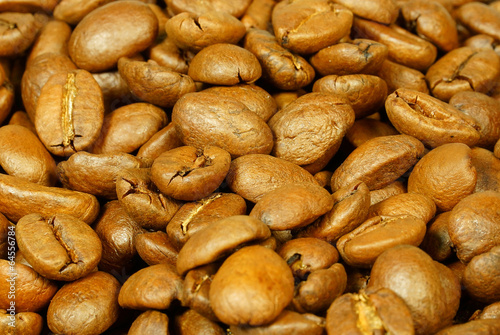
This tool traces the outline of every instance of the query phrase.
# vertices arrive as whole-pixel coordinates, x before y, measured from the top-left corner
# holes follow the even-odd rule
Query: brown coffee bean
[[[478,334],[476,335],[498,334],[498,330],[500,327],[500,320],[496,319],[491,319],[489,320],[475,320],[461,324],[451,326],[436,333],[436,335],[456,335],[469,333]]]
[[[465,114],[448,104],[427,94],[407,89],[398,89],[387,97],[385,104],[388,117],[394,127],[402,133],[413,136],[420,140],[427,146],[434,148],[447,143],[463,143],[470,146],[476,145],[480,138],[479,127],[476,121],[471,117]]]
[[[355,18],[353,24],[353,30],[356,38],[364,38],[374,40],[387,46],[388,50],[388,59],[395,62],[423,72],[433,64],[437,56],[437,48],[431,43],[419,37],[396,25],[387,26],[376,22]]]
[[[12,84],[7,80],[1,84],[0,91],[0,122],[4,123],[4,121],[9,115],[14,104],[14,88]]]
[[[321,187],[323,187],[327,189],[329,189],[331,177],[333,173],[334,172],[324,170],[314,174],[314,177]]]
[[[338,146],[347,131],[354,122],[354,113],[348,101],[340,96],[324,93],[311,93],[302,96],[277,113],[270,119],[268,124],[272,131],[275,141],[272,154],[277,157],[299,165],[311,164],[325,154],[330,148]],[[304,117],[309,121],[304,123]]]
[[[118,71],[108,71],[110,72],[93,73],[92,75],[99,85],[103,94],[103,98],[105,110],[105,114],[109,114],[112,111],[119,107],[124,103],[128,103],[137,102],[137,98],[133,96],[128,87],[127,84]]]
[[[370,206],[368,217],[381,216],[392,216],[411,215],[422,220],[427,224],[434,216],[436,212],[436,206],[433,200],[426,195],[415,193],[404,193],[392,196],[374,205]]]
[[[211,263],[225,256],[243,244],[253,241],[260,242],[270,237],[271,233],[269,229],[264,223],[257,219],[244,215],[237,215],[221,219],[192,235],[179,252],[177,263],[177,271],[182,275],[193,268]],[[219,233],[223,228],[224,234]]]
[[[207,197],[194,202],[186,203],[179,209],[168,223],[166,230],[170,240],[179,251],[189,238],[196,233],[204,228],[209,226],[217,221],[230,216],[246,214],[247,205],[244,199],[239,195],[232,193],[213,193]]]
[[[193,80],[215,85],[233,85],[241,83],[246,83],[251,84],[258,80],[262,74],[262,69],[256,56],[249,51],[233,44],[221,43],[206,46],[194,56],[189,65],[188,74]],[[224,55],[223,59],[220,55]]]
[[[119,271],[125,266],[130,265],[131,261],[136,254],[135,237],[143,232],[140,226],[128,216],[124,209],[117,200],[107,202],[103,207],[102,212],[99,218],[96,222],[93,228],[101,241],[102,245],[102,255],[99,264],[99,269],[103,271],[110,272],[114,270]]]
[[[145,167],[145,163],[131,154],[122,153],[92,154],[84,151],[80,151],[72,155],[65,161],[61,161],[57,166],[57,172],[60,180],[64,187],[70,189],[91,194],[109,199],[117,199],[116,188],[116,184],[119,172],[125,169]],[[99,178],[94,177],[99,176]]]
[[[199,150],[191,146],[183,146],[168,151],[160,155],[153,163],[151,170],[151,179],[161,192],[175,199],[189,201],[194,201],[208,196],[218,188],[226,176],[230,166],[231,158],[229,152],[217,147],[207,147],[203,150]]]
[[[104,109],[102,94],[100,87],[90,73],[84,70],[77,70],[64,73],[59,73],[51,76],[40,92],[34,123],[40,139],[51,153],[60,156],[68,156],[78,151],[85,150],[97,140],[103,123]]]
[[[489,49],[493,50],[498,54],[500,54],[500,46],[499,46],[497,41],[492,37],[488,35],[482,34],[478,34],[472,36],[468,38],[463,42],[463,46],[472,47],[470,48],[477,49]]]
[[[16,226],[16,236],[19,247],[26,259],[38,273],[49,279],[65,281],[72,281],[85,276],[94,270],[101,258],[102,252],[101,240],[94,230],[86,223],[67,214],[59,214],[49,217],[45,217],[39,214],[28,214],[20,219]]]
[[[408,179],[408,192],[424,194],[431,198],[436,204],[437,209],[443,211],[449,211],[462,199],[471,194],[474,190],[477,179],[477,174],[476,170],[472,165],[470,154],[470,148],[466,145],[462,143],[451,143],[444,144],[432,150],[423,157],[414,167]]]
[[[14,317],[5,309],[0,309],[0,331],[2,334],[9,335],[21,334],[30,335],[41,335],[44,323],[42,316],[39,314],[31,312],[26,312],[16,313]]]
[[[280,110],[284,108],[299,97],[307,93],[304,89],[298,89],[300,90],[290,91],[284,91],[276,93],[272,95],[276,102],[278,106],[278,110]]]
[[[24,52],[31,46],[36,36],[42,27],[49,19],[45,14],[39,13],[32,14],[28,13],[2,12],[4,13],[0,13],[0,57],[13,57],[21,55]]]
[[[211,0],[207,1],[203,0],[167,0],[166,3],[169,10],[176,14],[183,12],[188,12],[200,15],[209,11],[223,11],[228,13],[238,18],[241,17],[250,4],[252,0],[244,0],[236,2],[229,0]]]
[[[426,79],[433,96],[444,101],[448,101],[455,94],[462,91],[473,91],[486,93],[493,88],[496,79],[500,73],[500,59],[493,50],[481,49],[473,49],[469,47],[460,47],[449,52],[434,63],[428,70],[426,74]]]
[[[133,220],[146,229],[164,230],[167,224],[180,207],[182,203],[161,193],[154,184],[151,179],[151,169],[145,168],[122,169],[117,175],[116,188],[117,197],[124,209]]]
[[[388,93],[391,93],[400,88],[404,88],[428,94],[429,90],[423,73],[419,71],[403,65],[387,60],[385,60],[382,65],[377,75],[385,81],[388,87]]]
[[[169,123],[167,126],[160,130],[156,133],[145,143],[140,147],[137,153],[137,157],[143,160],[150,160],[152,161],[158,157],[162,153],[183,145],[177,134],[173,123]]]
[[[299,182],[310,182],[317,185],[317,182],[311,174],[299,166],[295,164],[279,158],[267,155],[255,154],[250,154],[234,159],[231,163],[229,171],[226,178],[226,181],[231,190],[246,199],[254,203],[261,199],[264,194],[285,184]],[[279,174],[275,173],[279,170]]]
[[[388,288],[395,292],[398,296],[404,300],[410,311],[415,328],[415,334],[425,334],[434,333],[446,326],[450,325],[458,309],[460,298],[460,285],[456,276],[445,266],[432,260],[425,252],[415,246],[401,245],[388,249],[377,258],[372,268],[368,289]]]
[[[149,334],[168,335],[169,333],[168,326],[169,328],[169,319],[167,315],[158,311],[152,310],[144,312],[135,319],[130,328],[128,334],[132,335]]]
[[[33,133],[36,134],[36,130],[33,123],[29,118],[28,114],[26,112],[22,111],[15,111],[10,117],[8,125],[15,125],[22,126],[28,129]]]
[[[93,222],[97,216],[99,211],[99,204],[96,198],[90,194],[69,190],[62,188],[44,186],[26,181],[21,178],[0,174],[0,212],[4,214],[9,220],[16,222],[25,215],[32,213],[41,213],[42,215],[49,216],[59,213],[69,214],[84,221],[89,224]]]
[[[278,108],[276,102],[272,96],[261,87],[251,84],[238,84],[240,85],[228,86],[214,86],[203,91],[218,94],[220,98],[226,96],[240,101],[251,111],[258,115],[266,122],[277,112]]]
[[[287,1],[278,2],[274,8],[272,14],[272,24],[277,41],[283,47],[300,54],[311,54],[336,43],[343,37],[349,34],[351,28],[353,17],[352,12],[343,6],[333,4],[327,0],[299,0],[291,2]],[[335,22],[334,26],[330,22]]]
[[[356,39],[348,42],[340,42],[320,50],[310,58],[310,63],[318,73],[324,76],[331,75],[370,74],[374,75],[378,72],[387,56],[387,47],[383,44],[367,39]],[[336,58],[336,62],[331,60]]]
[[[67,43],[70,37],[72,31],[70,26],[65,22],[58,20],[49,20],[41,29],[31,47],[31,50],[25,64],[29,67],[34,59],[39,56],[46,53],[52,53],[62,55],[68,55],[67,48]]]
[[[413,321],[409,310],[404,301],[388,288],[382,288],[377,290],[363,290],[358,293],[351,293],[345,294],[335,300],[328,310],[326,317],[326,328],[328,332],[334,332],[337,334],[374,334],[379,332],[383,333],[414,334]]]
[[[58,287],[56,283],[41,276],[30,267],[22,264],[16,261],[11,262],[4,259],[0,259],[0,279],[3,283],[0,287],[0,309],[9,309],[11,305],[13,291],[15,296],[15,313],[30,312],[37,312],[45,308],[57,291]]]
[[[46,186],[54,186],[57,179],[55,162],[53,158],[40,141],[36,135],[27,128],[17,125],[7,125],[0,128],[0,141],[2,149],[0,156],[0,164],[4,171],[11,175],[25,179],[31,182]]]
[[[372,266],[378,256],[387,250],[397,245],[410,245],[419,246],[425,236],[426,228],[425,221],[410,215],[400,215],[398,216],[377,216],[368,219],[349,233],[343,236],[337,241],[336,246],[344,261],[351,266],[360,267],[368,267]]]
[[[364,182],[356,181],[336,191],[332,196],[334,203],[333,208],[321,218],[298,233],[298,237],[303,237],[308,236],[332,242],[351,231],[364,221],[368,213],[368,209],[370,204],[369,190]]]
[[[157,43],[152,45],[148,50],[148,55],[150,59],[154,61],[159,65],[177,72],[183,74],[187,74],[188,70],[188,63],[190,59],[187,55],[188,53],[179,49],[172,39],[167,36],[161,41]]]
[[[444,212],[437,215],[432,221],[428,227],[426,234],[420,248],[424,250],[430,256],[435,260],[441,262],[445,261],[453,254],[452,245],[448,231],[448,223],[451,212]]]
[[[102,129],[99,136],[91,148],[91,152],[96,154],[107,153],[114,153],[118,152],[131,153],[148,141],[153,135],[167,125],[168,120],[167,116],[163,110],[149,103],[133,103],[119,108],[108,114],[104,118]]]
[[[462,262],[467,263],[474,257],[486,252],[500,243],[497,237],[499,228],[496,223],[498,219],[499,214],[497,210],[500,203],[500,193],[493,191],[486,191],[469,195],[456,204],[451,212],[448,224],[448,229],[450,236],[458,257]]]
[[[351,105],[355,113],[356,119],[360,119],[377,111],[382,107],[387,96],[387,85],[384,80],[377,76],[360,74],[337,76],[336,75],[326,76],[316,81],[313,87],[313,92],[319,92],[336,94],[346,98]]]
[[[397,180],[383,188],[377,190],[373,190],[369,192],[370,200],[370,205],[376,204],[392,196],[400,194],[407,192],[406,185],[402,183],[403,182],[399,180]]]
[[[88,1],[74,0],[62,0],[54,9],[53,16],[58,20],[64,21],[72,25],[76,25],[88,14],[92,11],[101,6],[114,0],[92,0]]]
[[[149,266],[138,271],[131,275],[125,282],[120,290],[118,297],[119,304],[122,308],[126,308],[142,310],[155,309],[161,310],[169,307],[173,300],[179,298],[182,291],[182,281],[172,265],[168,264],[158,264]]]
[[[356,180],[363,181],[370,190],[380,189],[388,185],[400,177],[420,159],[424,152],[424,147],[422,143],[414,137],[406,135],[395,135],[378,137],[369,140],[354,150],[335,171],[332,177],[331,186],[333,192],[348,185]]]
[[[284,310],[274,321],[267,325],[254,327],[242,326],[230,326],[231,333],[235,335],[284,335],[294,333],[300,334],[319,335],[324,334],[324,326],[325,322],[324,318],[308,313],[300,314],[296,312],[288,310]]]
[[[183,12],[176,15],[171,18],[166,22],[165,29],[168,36],[180,49],[188,49],[194,52],[198,52],[207,46],[219,43],[237,44],[242,39],[246,32],[246,29],[242,22],[229,13],[222,11],[208,11],[200,15],[188,12]]]
[[[362,144],[371,139],[376,137],[393,135],[397,135],[400,133],[393,127],[388,123],[377,120],[370,118],[364,118],[354,122],[353,126],[348,130],[346,134],[346,138],[354,147],[358,147]]]
[[[77,69],[76,65],[71,61],[67,54],[51,53],[43,53],[32,60],[28,65],[22,77],[21,86],[21,95],[25,109],[29,116],[31,121],[35,122],[36,109],[41,90],[52,75],[60,73],[66,73]],[[54,106],[58,106],[58,104],[54,104]]]
[[[161,107],[172,107],[183,94],[196,91],[196,87],[194,82],[189,76],[178,73],[172,70],[156,64],[152,61],[145,62],[141,61],[136,61],[123,57],[118,60],[118,67],[120,74],[127,84],[132,93],[141,100],[155,105]]]
[[[74,30],[68,44],[68,48],[71,58],[79,68],[92,72],[101,72],[115,67],[120,57],[129,57],[144,50],[152,44],[157,36],[158,30],[158,21],[154,13],[146,4],[135,1],[119,1],[109,3],[94,10],[83,18]],[[127,23],[134,22],[133,26]]]
[[[262,75],[265,80],[269,82],[277,88],[283,90],[296,90],[310,84],[314,79],[315,73],[313,67],[307,63],[305,59],[291,52],[279,45],[274,35],[267,31],[252,28],[248,30],[244,40],[244,47],[254,54],[258,59],[262,67]]]
[[[186,274],[183,284],[183,288],[181,301],[182,305],[187,307],[208,319],[214,321],[219,322],[219,320],[212,309],[209,298],[209,294],[211,283],[215,274],[218,270],[221,264],[220,262],[216,262],[201,266],[191,270]]]
[[[465,270],[462,282],[467,292],[472,298],[483,302],[490,303],[500,300],[500,246],[497,246],[484,253],[478,255],[471,259]]]
[[[464,25],[469,29],[476,33],[485,34],[490,35],[500,41],[500,13],[489,5],[476,2],[472,2],[460,6],[455,12],[456,17],[460,23]]]
[[[248,246],[231,255],[223,264],[214,277],[210,289],[210,302],[217,317],[227,325],[244,325],[259,326],[269,323],[275,319],[291,301],[293,297],[294,283],[293,276],[285,261],[273,251],[261,246]],[[243,285],[247,290],[240,290]]]
[[[446,9],[443,5],[435,1],[431,2],[422,0],[412,0],[405,3],[401,8],[401,13],[403,16],[408,30],[416,32],[418,36],[430,41],[441,49],[447,52],[459,47],[458,34],[455,21],[451,14]]]
[[[265,194],[255,205],[249,215],[258,219],[265,223],[271,230],[282,230],[293,229],[303,227],[311,223],[319,217],[329,211],[333,205],[333,200],[328,191],[318,185],[307,183],[300,184],[293,183],[284,185]]]
[[[148,265],[152,265],[164,263],[170,264],[175,266],[177,259],[178,253],[176,249],[171,243],[167,234],[161,231],[157,231],[153,232],[145,232],[134,237],[134,245],[139,255]]]
[[[203,316],[192,309],[190,309],[175,317],[174,322],[174,328],[175,334],[184,335],[195,335],[199,334],[208,333],[214,335],[225,335],[226,333],[222,327],[217,323]]]
[[[254,0],[247,8],[244,14],[240,20],[243,23],[247,30],[253,28],[271,31],[271,23],[272,11],[276,3],[274,0]]]
[[[97,271],[86,276],[80,279],[65,285],[59,290],[50,303],[47,313],[47,323],[50,330],[55,333],[62,333],[70,335],[82,334],[100,334],[110,327],[118,318],[120,310],[118,303],[118,294],[120,290],[120,283],[111,275],[101,271]]]
[[[500,315],[500,301],[491,304],[485,307],[480,313],[477,317],[477,319],[499,319]]]
[[[13,0],[15,1],[10,1],[0,4],[0,11],[2,12],[6,11],[19,12],[35,12],[39,11],[52,12],[57,4],[58,4],[59,0],[51,0],[47,1],[35,0]]]
[[[476,170],[477,174],[477,179],[475,188],[473,192],[480,192],[489,190],[496,191],[500,191],[500,161],[491,151],[478,147],[474,147],[476,148],[471,149],[470,155],[472,162],[472,164]]]
[[[496,142],[500,137],[500,102],[482,93],[478,92],[462,91],[452,96],[449,102],[449,104],[475,120],[480,134],[480,139],[476,145],[482,147],[489,149],[493,148]]]
[[[346,7],[352,11],[355,15],[378,22],[385,24],[389,24],[394,23],[397,18],[398,14],[398,7],[394,1],[390,0],[375,1],[367,0],[360,1],[348,0],[335,0],[334,2],[338,3]]]
[[[266,154],[270,153],[273,145],[272,134],[271,130],[262,118],[251,111],[241,102],[230,97],[220,98],[218,94],[207,92],[186,93],[175,105],[172,112],[172,121],[183,144],[201,149],[211,145],[221,148],[227,151],[234,157],[251,154]],[[211,106],[207,110],[206,106]]]

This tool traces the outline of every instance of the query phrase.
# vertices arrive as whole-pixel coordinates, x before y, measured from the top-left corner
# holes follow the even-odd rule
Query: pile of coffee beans
[[[261,335],[392,334],[413,335],[500,334],[500,1],[431,0],[0,0],[0,334],[42,335],[157,335]]]

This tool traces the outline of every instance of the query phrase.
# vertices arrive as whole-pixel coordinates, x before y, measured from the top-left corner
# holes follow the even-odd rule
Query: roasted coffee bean
[[[159,65],[171,69],[175,71],[183,74],[187,74],[189,58],[187,56],[188,53],[183,51],[179,49],[172,39],[167,36],[162,41],[152,45],[148,50],[149,59],[155,61]]]
[[[247,30],[253,28],[264,30],[271,30],[271,23],[272,11],[276,3],[274,0],[253,0],[246,10],[244,15],[241,17],[240,21],[243,23]]]
[[[22,12],[34,12],[39,11],[52,12],[57,4],[59,3],[59,0],[51,0],[47,1],[37,0],[31,0],[27,1],[25,0],[13,0],[15,1],[10,1],[0,4],[0,11],[5,12],[3,11]]]
[[[117,200],[107,202],[103,207],[99,218],[93,226],[94,229],[102,243],[102,255],[98,265],[100,270],[109,272],[114,270],[119,271],[125,266],[130,265],[131,261],[136,254],[135,237],[143,232],[140,226],[128,215]]]
[[[398,15],[398,7],[395,1],[391,0],[374,1],[368,0],[359,1],[349,0],[334,0],[334,2],[338,3],[346,7],[352,11],[355,15],[372,20],[385,24],[389,24],[394,23]]]
[[[347,131],[346,135],[346,139],[355,147],[357,147],[369,140],[376,137],[393,135],[397,135],[400,133],[393,127],[388,123],[377,120],[370,118],[364,118],[354,122],[353,126]]]
[[[165,29],[168,36],[176,45],[179,49],[188,49],[194,52],[198,52],[207,46],[219,43],[237,44],[242,39],[246,32],[246,26],[232,15],[224,11],[209,11],[199,15],[188,12],[183,12],[178,14],[171,18],[166,22]]]
[[[496,53],[492,50],[482,49],[473,49],[465,46],[451,50],[433,64],[428,70],[426,74],[426,79],[433,96],[444,101],[448,101],[455,94],[462,91],[473,91],[486,93],[493,88],[496,79],[500,72],[500,59]]]
[[[29,182],[17,177],[0,174],[0,212],[4,214],[9,220],[16,222],[22,217],[31,213],[39,213],[46,216],[49,216],[60,213],[69,214],[84,221],[89,224],[93,222],[99,213],[99,203],[95,197],[86,193],[55,187],[49,187]]]
[[[370,207],[368,217],[379,216],[390,216],[411,215],[422,220],[427,224],[432,219],[436,213],[436,206],[433,200],[426,195],[415,193],[404,193],[402,194],[394,195]]]
[[[488,35],[483,34],[479,34],[477,35],[473,35],[463,42],[463,46],[472,47],[470,48],[479,49],[490,49],[494,50],[497,54],[500,54],[500,47],[496,39]]]
[[[255,218],[244,215],[237,215],[224,218],[212,224],[192,235],[179,252],[177,263],[177,272],[182,275],[188,271],[199,266],[208,264],[216,261],[244,244],[251,242],[261,242],[271,236],[269,228],[261,221]],[[224,234],[220,234],[221,229],[224,229]]]
[[[284,108],[299,97],[307,93],[304,89],[297,89],[299,90],[291,91],[283,91],[273,94],[273,98],[274,98],[278,106],[278,110],[280,110]]]
[[[189,201],[194,201],[208,196],[218,188],[226,176],[230,166],[231,159],[230,155],[226,150],[216,147],[207,147],[201,151],[192,146],[183,146],[168,151],[160,155],[153,163],[151,170],[151,179],[161,192],[175,199]]]
[[[0,14],[0,29],[1,33],[0,44],[0,57],[10,57],[19,56],[31,46],[36,36],[45,23],[48,21],[48,17],[41,13],[34,13],[36,14],[26,13],[4,12]]]
[[[487,252],[477,255],[468,263],[464,273],[462,282],[468,294],[475,299],[483,302],[490,303],[500,300],[500,245],[492,248]]]
[[[427,146],[434,148],[447,143],[463,143],[470,146],[475,145],[480,139],[479,126],[473,118],[463,113],[446,103],[429,95],[413,90],[400,88],[388,96],[385,103],[387,114],[393,126],[402,133],[413,136],[422,141]]]
[[[30,265],[40,274],[49,279],[64,281],[72,281],[85,276],[94,270],[101,258],[102,252],[102,245],[98,235],[88,224],[68,214],[58,214],[49,217],[34,213],[21,217],[16,226],[16,235],[19,248]]]
[[[144,50],[152,44],[157,36],[158,30],[158,21],[154,13],[146,4],[135,1],[119,1],[109,3],[94,10],[84,17],[75,28],[68,43],[68,50],[71,58],[79,68],[92,72],[102,72],[115,67],[120,57],[129,57]],[[128,22],[134,22],[134,25],[129,25]]]
[[[143,160],[149,160],[154,161],[161,153],[183,145],[177,134],[173,123],[169,123],[167,126],[160,130],[156,133],[145,143],[140,147],[137,153],[137,157]]]
[[[250,246],[241,249],[226,259],[214,277],[210,289],[210,303],[217,317],[226,324],[235,326],[242,325],[259,326],[267,324],[276,319],[293,298],[294,282],[293,276],[285,261],[273,251],[261,246]],[[246,290],[241,290],[241,285],[246,286]]]
[[[476,2],[472,2],[467,4],[464,4],[456,10],[455,14],[460,23],[464,25],[469,29],[476,33],[486,34],[500,40],[500,13],[489,5]]]
[[[327,47],[320,50],[310,58],[310,63],[318,73],[324,76],[331,75],[369,74],[375,75],[380,69],[384,61],[387,57],[387,47],[383,44],[367,39],[356,39],[349,42],[341,42]],[[332,61],[333,58],[337,61]]]
[[[387,136],[377,137],[367,141],[354,150],[335,171],[332,177],[331,184],[332,191],[335,191],[350,184],[356,180],[363,181],[370,190],[374,190],[382,188],[388,185],[400,177],[418,161],[423,155],[424,151],[424,147],[422,143],[414,137],[406,135],[395,135],[393,136]]]
[[[252,0],[244,0],[236,2],[229,0],[211,0],[207,1],[203,0],[167,0],[166,3],[169,10],[176,14],[183,12],[187,12],[194,13],[200,15],[209,11],[223,11],[228,13],[238,18],[241,17],[250,4]]]
[[[207,333],[215,335],[225,335],[226,333],[221,325],[203,316],[192,309],[190,309],[175,317],[173,322],[174,324],[174,331],[176,331],[176,334],[183,335],[195,335],[200,334]]]
[[[327,0],[299,0],[295,1],[284,1],[278,2],[274,8],[272,14],[272,23],[275,35],[277,40],[283,47],[300,54],[311,54],[336,43],[345,36],[348,35],[351,28],[353,17],[353,13],[343,6],[333,4]]]
[[[9,125],[17,125],[22,126],[28,129],[35,134],[36,134],[36,130],[27,113],[23,111],[15,111],[11,116],[9,120]]]
[[[36,116],[34,122],[39,137],[49,151],[55,155],[62,156],[68,156],[78,151],[86,150],[97,140],[103,124],[104,110],[102,92],[96,81],[89,72],[82,70],[76,70],[65,73],[56,74],[50,77],[41,90],[36,109]]]
[[[151,169],[145,168],[133,168],[131,169],[123,169],[118,174],[116,184],[116,191],[118,199],[125,210],[131,218],[141,226],[147,229],[151,229],[164,230],[167,224],[180,207],[182,203],[161,193],[151,179]]]
[[[11,262],[4,259],[0,259],[0,274],[3,284],[0,288],[0,309],[10,309],[13,293],[15,296],[15,313],[30,312],[37,312],[42,310],[47,307],[50,301],[57,291],[58,287],[56,283],[41,276],[30,267],[16,261],[13,267]]]
[[[258,59],[262,67],[262,77],[279,89],[286,90],[296,90],[306,86],[314,80],[315,72],[312,66],[303,58],[293,53],[279,45],[274,35],[267,31],[252,28],[248,30],[244,40],[244,47],[254,54]]]
[[[401,8],[401,13],[404,17],[407,29],[411,31],[415,31],[421,37],[430,41],[441,49],[447,52],[459,47],[458,34],[455,21],[452,16],[443,5],[435,1],[430,2],[422,0],[412,0],[405,3]]]
[[[500,160],[494,156],[493,152],[482,148],[476,147],[471,150],[470,155],[472,160],[472,164],[475,168],[477,173],[477,179],[475,188],[474,192],[480,192],[489,190],[496,191],[500,191]]]
[[[120,74],[127,84],[132,93],[141,100],[165,108],[174,106],[175,102],[183,95],[187,93],[196,91],[195,83],[191,77],[184,75],[154,63],[154,61],[145,62],[132,60],[128,58],[120,58],[118,61],[118,67]]]
[[[138,271],[131,275],[125,282],[120,290],[118,297],[119,305],[124,308],[143,310],[154,309],[160,310],[167,309],[174,300],[180,297],[182,290],[182,281],[180,277],[173,266],[169,264],[158,264],[149,266]]]
[[[396,25],[387,26],[376,22],[355,18],[353,25],[353,30],[356,38],[364,38],[374,40],[387,46],[388,50],[388,59],[395,62],[423,72],[433,64],[437,56],[437,48],[431,43],[419,37]]]
[[[442,262],[448,259],[454,253],[452,249],[453,245],[452,245],[448,231],[448,223],[451,212],[444,212],[437,215],[428,226],[424,239],[420,247],[435,260]]]
[[[43,26],[32,45],[29,55],[26,61],[28,67],[34,59],[39,56],[46,53],[51,53],[63,55],[68,55],[67,46],[67,42],[68,42],[72,31],[70,26],[65,22],[58,20],[50,20]]]
[[[258,219],[265,223],[271,230],[281,230],[294,229],[306,226],[314,221],[322,215],[331,210],[334,202],[328,191],[318,185],[310,183],[296,184],[293,183],[284,185],[265,194],[255,205],[249,215]]]
[[[498,319],[500,316],[500,302],[495,302],[485,307],[476,317],[476,319]]]
[[[346,132],[354,122],[354,112],[348,100],[339,95],[331,94],[326,93],[312,93],[304,95],[292,102],[273,116],[268,123],[273,133],[274,143],[272,154],[277,157],[299,165],[311,164],[323,156],[331,147],[338,147]],[[309,121],[305,124],[304,119]]]
[[[471,149],[466,145],[462,143],[451,143],[444,144],[432,150],[423,157],[420,161],[416,163],[408,179],[408,192],[424,194],[432,199],[435,203],[438,210],[445,211],[450,211],[461,200],[473,192],[477,181],[477,174],[476,170],[472,164],[470,154]]]
[[[135,248],[138,254],[148,265],[152,265],[164,263],[175,265],[177,260],[178,253],[176,249],[171,243],[167,234],[161,231],[156,231],[154,232],[144,232],[144,233],[135,235],[133,242]]]
[[[219,322],[219,320],[212,309],[209,298],[209,294],[211,283],[215,274],[218,270],[221,264],[220,262],[210,263],[210,264],[198,267],[189,271],[186,275],[183,284],[183,288],[181,301],[182,305],[190,308],[209,320]]]
[[[488,320],[475,320],[462,324],[451,326],[436,333],[436,335],[456,335],[470,333],[481,335],[492,334],[497,334],[500,327],[500,320],[496,319],[492,319]]]
[[[398,245],[408,245],[419,246],[425,236],[426,228],[426,224],[423,220],[410,215],[399,215],[397,216],[376,216],[368,219],[356,228],[339,239],[336,244],[337,248],[343,259],[347,264],[357,267],[370,267],[384,251]]]
[[[313,87],[313,92],[319,92],[336,94],[346,98],[351,105],[355,113],[356,119],[360,119],[376,112],[382,107],[387,96],[387,85],[384,80],[377,76],[360,74],[337,76],[336,75],[326,76],[316,81]]]
[[[419,71],[403,65],[387,60],[385,60],[377,74],[381,78],[385,81],[388,87],[388,92],[391,93],[400,88],[405,88],[428,94],[429,90],[423,73]]]
[[[0,156],[0,164],[4,171],[10,175],[22,178],[34,183],[37,183],[46,186],[55,186],[57,178],[55,161],[36,135],[27,128],[19,125],[6,125],[0,128],[0,141],[2,149]]]
[[[351,293],[345,294],[335,300],[328,310],[326,317],[326,328],[328,333],[334,333],[342,335],[347,334],[372,334],[381,333],[414,334],[414,327],[410,311],[403,300],[395,293],[391,290],[386,288],[382,288],[375,290],[363,290],[358,293]]]
[[[415,334],[425,334],[434,333],[451,324],[458,309],[461,292],[459,281],[452,271],[440,263],[434,261],[422,250],[414,246],[401,245],[390,248],[380,255],[375,262],[372,269],[368,289],[374,289],[387,288],[393,291],[404,300],[410,311],[415,328]]]
[[[23,334],[28,335],[41,335],[44,323],[42,316],[39,314],[31,312],[26,312],[16,313],[14,317],[8,311],[4,309],[0,309],[0,331],[2,334],[9,335]]]
[[[172,119],[178,135],[182,142],[186,145],[202,149],[208,146],[217,146],[229,152],[233,158],[250,154],[269,154],[273,146],[272,131],[263,119],[247,108],[245,104],[231,97],[220,98],[218,94],[207,92],[186,93],[175,105],[172,112]]]
[[[403,184],[401,180],[397,180],[383,188],[377,190],[373,190],[369,192],[370,204],[373,205],[378,203],[392,196],[408,192],[405,184]]]
[[[118,294],[120,290],[120,283],[111,275],[101,271],[97,271],[86,276],[78,280],[66,284],[59,290],[50,303],[47,313],[47,323],[50,330],[54,333],[62,333],[70,335],[82,334],[100,334],[109,328],[118,318],[120,311],[120,307],[118,304]]]
[[[145,163],[139,159],[132,155],[124,153],[92,154],[84,151],[80,151],[70,156],[68,160],[58,163],[57,168],[57,173],[62,184],[66,188],[95,195],[109,199],[117,199],[116,184],[120,171],[127,169],[145,167]],[[99,179],[94,177],[99,175]]]
[[[168,335],[169,333],[168,326],[169,328],[169,319],[167,315],[158,311],[150,310],[143,313],[136,318],[129,329],[128,334],[132,335],[149,334]]]
[[[458,257],[462,262],[467,263],[474,257],[488,251],[492,248],[499,245],[498,232],[500,228],[497,223],[499,212],[497,211],[500,201],[500,193],[493,191],[486,191],[472,194],[465,197],[453,207],[448,223],[448,229],[451,241],[456,251]]]
[[[6,80],[4,81],[3,81],[0,87],[0,122],[4,123],[3,122],[9,115],[14,104],[14,88],[12,84],[7,80]]]
[[[79,23],[84,17],[92,11],[101,6],[113,1],[114,0],[92,0],[88,1],[76,0],[61,0],[58,5],[54,9],[53,16],[58,20],[64,21],[71,25],[75,25]]]
[[[179,251],[189,238],[202,229],[224,218],[237,215],[245,215],[247,207],[245,200],[239,195],[232,193],[213,193],[207,197],[194,202],[186,203],[179,209],[168,223],[166,230],[171,242]]]
[[[246,199],[254,203],[261,199],[264,194],[285,184],[297,182],[310,182],[317,185],[318,183],[311,174],[299,166],[293,163],[273,156],[258,154],[248,154],[232,160],[226,180],[231,190]],[[276,174],[277,170],[280,174]]]
[[[104,117],[102,128],[100,135],[92,146],[90,151],[95,154],[106,153],[114,153],[118,152],[131,153],[136,150],[150,139],[154,134],[167,125],[168,119],[166,113],[160,108],[148,103],[133,103],[114,110],[114,111]]]

